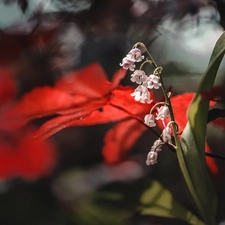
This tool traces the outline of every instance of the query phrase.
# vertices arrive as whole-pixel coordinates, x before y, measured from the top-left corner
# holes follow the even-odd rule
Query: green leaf
[[[74,205],[74,211],[71,219],[75,224],[80,225],[106,225],[104,224],[111,225],[128,225],[127,222],[127,218],[129,218],[130,214],[124,210],[124,211],[117,209],[119,208],[108,207],[104,207],[96,203],[91,196],[84,201],[85,200],[78,202]]]
[[[142,205],[140,208],[142,214],[145,215],[151,215],[169,218],[175,218],[183,220],[193,225],[204,225],[204,223],[193,214],[180,204],[176,201],[174,199],[171,193],[166,189],[158,182],[154,181],[149,189],[144,192],[141,197],[141,201]]]
[[[181,138],[181,147],[177,145],[177,154],[181,169],[190,192],[202,217],[207,224],[211,225],[215,224],[215,218],[217,201],[216,194],[209,176],[205,161],[205,141],[207,124],[207,120],[209,105],[209,101],[203,100],[201,93],[206,90],[212,88],[219,67],[225,52],[225,33],[223,33],[217,42],[212,53],[209,63],[208,67],[202,79],[195,97],[189,108],[188,117],[189,121],[185,128]]]

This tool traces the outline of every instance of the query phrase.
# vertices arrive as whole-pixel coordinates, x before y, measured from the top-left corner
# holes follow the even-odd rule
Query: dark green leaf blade
[[[185,128],[181,138],[181,149],[179,145],[177,149],[177,154],[181,169],[185,179],[190,192],[197,206],[202,217],[207,224],[215,224],[216,205],[217,205],[216,195],[208,173],[205,161],[205,140],[209,105],[209,101],[203,100],[201,93],[206,90],[212,88],[219,67],[225,52],[225,33],[223,33],[217,42],[212,53],[209,63],[208,67],[202,79],[195,97],[189,108],[188,115],[189,122]]]
[[[204,223],[193,214],[175,200],[170,192],[162,186],[159,182],[155,181],[154,181],[149,189],[144,192],[141,197],[141,202],[142,206],[140,208],[142,214],[145,215],[151,215],[169,218],[174,218],[183,220],[193,225],[203,225]]]

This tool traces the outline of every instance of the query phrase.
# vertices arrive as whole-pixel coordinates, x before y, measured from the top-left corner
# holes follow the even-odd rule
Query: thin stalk
[[[140,46],[145,49],[146,53],[147,53],[149,58],[152,63],[152,65],[156,68],[154,69],[160,68],[160,72],[158,74],[160,78],[161,88],[167,104],[169,109],[171,121],[175,121],[174,114],[172,108],[171,102],[170,99],[170,95],[168,96],[167,92],[166,94],[164,83],[161,74],[162,68],[157,66],[156,62],[155,61],[146,47],[143,43],[139,42],[138,42],[133,46],[135,47]],[[175,124],[176,123],[172,123],[172,127],[174,131],[174,137],[176,146],[180,145],[180,143],[177,132],[177,128]]]

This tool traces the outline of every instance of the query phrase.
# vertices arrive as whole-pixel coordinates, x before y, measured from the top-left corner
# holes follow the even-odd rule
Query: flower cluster
[[[164,94],[165,92],[164,88],[161,82],[161,74],[162,68],[157,66],[153,59],[146,48],[146,51],[151,59],[151,60],[146,59],[141,65],[139,69],[135,70],[135,62],[140,62],[144,57],[142,55],[141,50],[136,47],[134,47],[126,56],[122,61],[120,65],[126,70],[130,69],[133,73],[131,75],[131,81],[139,85],[138,86],[131,95],[137,101],[144,103],[152,103],[151,96],[149,89],[157,89],[162,88]],[[172,129],[170,128],[170,124],[176,122],[172,121],[165,125],[165,119],[170,117],[169,103],[167,102],[159,102],[154,105],[151,110],[149,114],[144,117],[144,122],[147,126],[152,127],[156,127],[156,120],[161,120],[164,128],[161,135],[159,139],[155,141],[150,151],[147,156],[146,165],[152,165],[157,163],[158,152],[162,150],[162,145],[166,143],[172,144],[171,137],[172,133]],[[142,68],[145,63],[153,64],[156,68],[152,74],[148,75],[145,72]],[[153,111],[156,107],[157,111],[154,116]],[[169,99],[170,95],[167,96]],[[159,107],[157,106],[162,105]]]
[[[141,50],[137,48],[133,48],[123,59],[121,64],[120,64],[125,70],[130,69],[131,71],[135,71],[131,75],[131,81],[138,84],[138,86],[135,90],[131,95],[132,96],[133,96],[136,101],[139,101],[143,103],[148,103],[150,104],[152,102],[151,97],[151,95],[148,89],[154,89],[152,88],[158,89],[161,87],[160,78],[154,73],[148,76],[141,68],[137,70],[135,70],[135,62],[139,62],[143,60],[145,56],[142,56]],[[145,65],[143,64],[150,61],[148,60],[147,60],[141,65]]]
[[[164,128],[162,132],[161,139],[156,140],[151,148],[151,149],[147,157],[146,164],[148,165],[152,165],[157,163],[157,160],[158,152],[162,150],[161,149],[162,145],[166,143],[171,143],[171,138],[172,130],[169,126],[169,122],[166,127],[164,119],[169,117],[169,110],[167,106],[165,104],[157,109],[156,118],[151,112],[144,117],[144,123],[150,127],[155,127],[156,125],[156,124],[155,120],[161,120],[163,124]],[[153,107],[151,111],[152,111],[154,107]]]

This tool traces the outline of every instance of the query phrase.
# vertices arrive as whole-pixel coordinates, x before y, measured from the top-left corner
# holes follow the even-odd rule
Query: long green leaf
[[[171,192],[164,188],[159,182],[155,181],[154,181],[148,190],[147,190],[142,194],[141,199],[141,204],[142,204],[140,208],[142,214],[145,215],[151,215],[163,217],[168,218],[174,218],[182,220],[187,222],[192,225],[204,225],[204,223],[193,214],[175,200],[172,195]]]
[[[185,128],[181,138],[181,147],[177,145],[177,154],[181,169],[190,192],[202,217],[206,223],[206,224],[211,225],[215,224],[215,218],[217,201],[215,192],[208,173],[205,161],[205,141],[209,103],[208,101],[202,99],[201,93],[206,90],[212,87],[219,67],[225,52],[225,33],[223,33],[217,42],[212,53],[209,63],[208,67],[202,79],[195,97],[192,103],[189,108],[188,115],[189,122]]]

